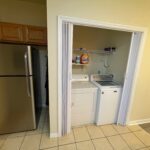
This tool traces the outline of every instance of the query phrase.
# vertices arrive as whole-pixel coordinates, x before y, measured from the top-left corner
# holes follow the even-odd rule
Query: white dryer
[[[73,74],[72,79],[72,99],[71,116],[71,122],[72,126],[77,126],[94,123],[95,121],[95,111],[96,107],[97,93],[97,89],[99,88],[89,81],[89,76],[86,74]]]

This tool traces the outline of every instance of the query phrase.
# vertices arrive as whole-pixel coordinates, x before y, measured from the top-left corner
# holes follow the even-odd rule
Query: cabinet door
[[[47,31],[45,27],[40,27],[30,26],[26,26],[26,42],[29,44],[43,45],[47,45]]]
[[[72,126],[76,126],[80,125],[93,123],[95,118],[94,119],[95,111],[95,95],[93,93],[89,92],[90,93],[72,93],[72,100],[71,117],[71,122]]]
[[[23,40],[23,26],[18,24],[6,23],[0,23],[0,40],[3,42],[16,42],[14,43],[19,42],[17,43],[23,42],[24,38]]]

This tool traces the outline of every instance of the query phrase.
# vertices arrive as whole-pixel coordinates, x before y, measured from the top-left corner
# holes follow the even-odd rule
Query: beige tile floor
[[[40,121],[38,126],[36,130],[19,133],[10,134],[2,135],[0,137],[0,150],[150,150],[150,134],[148,133],[139,126],[129,126],[125,127],[113,125],[106,125],[102,126],[88,125],[80,127],[74,127],[69,135],[57,138],[49,138],[48,117],[48,115],[46,115],[46,111],[43,111],[41,115]]]

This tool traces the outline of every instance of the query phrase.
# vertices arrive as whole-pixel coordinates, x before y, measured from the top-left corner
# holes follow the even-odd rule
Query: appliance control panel
[[[90,80],[93,81],[112,81],[113,79],[113,75],[111,74],[107,75],[93,74],[90,76]]]
[[[72,81],[89,81],[89,75],[85,74],[73,74],[72,77]]]

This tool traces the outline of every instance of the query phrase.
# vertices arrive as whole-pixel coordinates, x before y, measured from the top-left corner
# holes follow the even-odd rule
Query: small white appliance
[[[117,121],[118,111],[120,103],[120,97],[122,88],[120,84],[114,81],[113,80],[113,75],[104,75],[95,74],[91,75],[91,82],[92,82],[99,88],[98,93],[97,105],[96,112],[96,124],[99,125],[109,124],[116,123]]]
[[[72,126],[76,126],[92,123],[96,122],[95,121],[95,112],[97,96],[97,89],[99,88],[89,81],[89,76],[86,74],[73,74],[72,79],[72,99],[71,116],[71,124]]]

